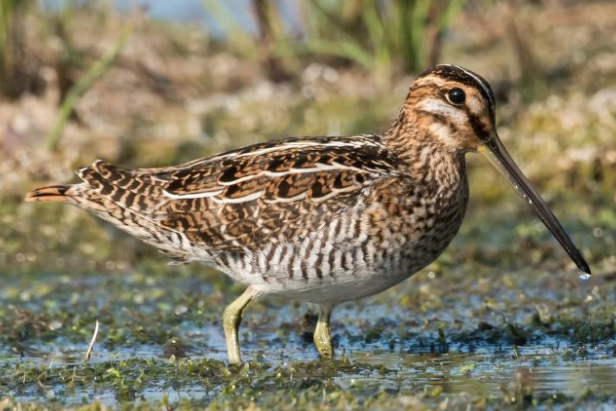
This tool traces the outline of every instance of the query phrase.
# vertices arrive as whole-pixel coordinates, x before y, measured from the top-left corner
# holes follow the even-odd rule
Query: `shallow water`
[[[340,366],[329,367],[320,362],[309,337],[312,328],[307,306],[275,299],[253,305],[246,312],[241,335],[243,355],[255,368],[250,370],[250,381],[225,377],[226,352],[219,317],[225,301],[203,280],[183,276],[168,278],[132,274],[91,276],[84,280],[42,274],[34,279],[4,279],[0,285],[4,316],[20,331],[0,340],[0,389],[17,400],[69,404],[98,401],[111,406],[125,403],[187,400],[202,404],[230,396],[229,387],[242,391],[255,387],[266,392],[286,385],[300,391],[315,384],[327,384],[327,390],[356,391],[367,398],[383,392],[391,396],[420,394],[441,399],[466,394],[478,398],[550,398],[607,397],[608,405],[616,391],[616,358],[613,329],[591,341],[579,341],[575,330],[593,307],[597,313],[612,306],[613,291],[587,281],[571,280],[561,289],[549,287],[555,276],[547,275],[529,279],[512,276],[510,285],[486,285],[479,279],[461,278],[463,288],[479,288],[474,295],[452,293],[456,283],[424,275],[409,281],[377,297],[340,306],[335,313],[332,325]],[[214,373],[205,380],[197,375],[173,378],[174,363],[167,360],[171,355],[189,362],[214,360]],[[531,324],[537,306],[554,317],[565,311],[581,321],[560,329],[555,319],[551,325]],[[91,362],[82,361],[94,326],[94,317],[102,322]],[[80,384],[66,383],[71,373],[78,375]],[[153,359],[151,363],[121,364],[141,359]],[[140,384],[138,373],[147,375]],[[595,301],[588,301],[588,295],[595,295]],[[203,295],[206,302],[192,296]],[[122,387],[131,386],[128,395]]]
[[[330,378],[342,391],[352,388],[367,392],[377,392],[381,390],[396,394],[415,393],[419,389],[426,392],[436,392],[440,395],[469,393],[485,397],[515,394],[522,390],[532,391],[533,395],[545,397],[563,395],[578,397],[590,392],[596,395],[612,396],[616,390],[616,359],[611,344],[599,344],[588,349],[583,358],[569,356],[577,348],[551,341],[545,341],[542,345],[520,347],[515,354],[512,347],[483,346],[471,354],[451,348],[448,353],[405,352],[391,351],[374,343],[368,347],[351,344],[344,347],[344,354],[351,364],[357,365],[357,372],[341,371],[331,375],[311,374],[311,378]],[[10,394],[20,401],[47,401],[51,399],[67,405],[96,400],[111,406],[124,402],[117,395],[116,387],[94,385],[68,390],[64,384],[49,384],[44,391],[36,384],[27,384],[10,390]],[[171,381],[153,380],[138,394],[147,401],[157,401],[166,396],[170,401],[189,399],[209,402],[219,396],[227,384],[225,380],[205,387],[200,381],[185,382],[170,387]],[[35,348],[22,358],[7,360],[1,367],[19,363],[26,367],[30,364],[42,364],[48,369],[70,365],[80,367],[87,344],[83,344],[51,351]],[[141,345],[130,349],[119,347],[114,350],[97,349],[92,363],[112,362],[130,358],[158,358],[164,364],[160,347],[149,345]],[[313,349],[296,341],[281,349],[281,357],[264,355],[270,368],[287,367],[290,361],[314,360],[316,355]],[[223,360],[226,356],[222,339],[215,344],[208,344],[207,358]],[[250,351],[252,344],[245,344],[243,352]]]

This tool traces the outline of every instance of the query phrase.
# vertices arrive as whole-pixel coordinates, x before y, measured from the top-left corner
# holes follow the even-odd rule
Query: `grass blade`
[[[94,84],[104,75],[113,64],[125,46],[130,34],[130,29],[126,28],[120,36],[114,47],[91,67],[74,85],[68,92],[60,108],[60,111],[52,130],[47,139],[46,144],[49,150],[56,152],[67,121],[73,111],[76,104],[81,96],[91,89]]]

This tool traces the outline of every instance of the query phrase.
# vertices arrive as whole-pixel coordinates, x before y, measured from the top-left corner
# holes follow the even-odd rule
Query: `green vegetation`
[[[265,0],[254,0],[252,4],[259,33],[255,38],[250,37],[238,22],[218,1],[202,0],[204,8],[221,22],[230,39],[231,47],[248,57],[259,58],[272,81],[288,80],[292,72],[302,66],[301,61],[318,60],[348,62],[383,75],[390,75],[399,70],[409,73],[418,73],[439,61],[444,38],[451,21],[461,12],[465,0],[426,1],[392,0],[383,1],[365,0],[351,2],[319,0],[311,0],[297,4],[301,20],[301,27],[285,28],[280,6]]]
[[[5,0],[0,3],[0,96],[4,95],[10,98],[16,98],[31,85],[29,76],[30,68],[27,63],[23,48],[25,39],[24,21],[28,11],[32,6],[33,1],[25,0]]]
[[[33,2],[23,9],[3,0],[0,31],[7,34],[7,16],[23,18],[23,56],[39,91],[8,94],[0,77],[0,339],[0,409],[190,409],[197,407],[225,410],[247,409],[314,410],[341,409],[565,410],[614,408],[615,404],[616,236],[616,150],[615,43],[616,7],[609,2],[569,2],[542,6],[516,2],[515,33],[523,42],[512,46],[511,9],[487,1],[415,2],[345,2],[316,0],[302,3],[301,14],[306,36],[294,37],[274,3],[257,1],[261,30],[255,39],[241,32],[232,16],[209,1],[201,2],[233,34],[224,39],[209,38],[199,29],[146,19],[137,12],[118,17],[115,12],[86,2],[44,15]],[[52,204],[23,204],[24,192],[39,185],[76,181],[73,170],[100,157],[128,167],[174,164],[253,142],[292,135],[348,134],[383,131],[395,117],[412,79],[403,74],[421,71],[430,59],[431,38],[436,28],[442,29],[441,60],[468,66],[488,78],[497,93],[499,133],[509,150],[587,255],[595,275],[588,281],[580,280],[563,252],[495,171],[477,156],[468,155],[472,196],[466,221],[452,246],[433,264],[407,282],[370,299],[345,304],[333,316],[337,361],[319,361],[310,340],[315,321],[311,306],[271,298],[250,306],[245,315],[241,338],[247,365],[228,368],[220,321],[222,308],[242,292],[242,286],[200,265],[168,266],[166,257],[75,208]],[[104,74],[79,92],[53,152],[46,145],[69,91],[92,76],[89,69],[105,60]],[[539,87],[519,61],[530,45]],[[83,360],[97,320],[101,324],[90,360]],[[396,7],[411,12],[411,20],[390,18]],[[2,36],[0,55],[15,45]],[[127,26],[133,28],[123,48],[121,32]],[[425,26],[412,24],[412,18],[427,22]]]
[[[462,10],[465,0],[429,1],[420,1],[396,0],[381,2],[366,0],[355,2],[334,2],[319,0],[312,0],[305,6],[307,23],[306,46],[309,51],[317,55],[322,54],[345,58],[370,70],[386,73],[398,65],[406,72],[417,73],[437,63],[440,58],[443,37],[452,19]]]
[[[114,63],[124,47],[128,39],[130,30],[126,29],[119,37],[115,46],[89,69],[68,91],[61,105],[59,114],[48,138],[46,144],[50,150],[56,151],[66,122],[70,117],[79,98],[91,88],[109,69]]]

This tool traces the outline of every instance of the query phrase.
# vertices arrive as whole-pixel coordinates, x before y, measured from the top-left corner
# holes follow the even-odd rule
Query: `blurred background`
[[[335,1],[204,0],[158,1],[3,0],[0,4],[0,258],[0,271],[45,270],[128,270],[140,257],[154,253],[110,229],[101,232],[97,221],[70,207],[23,205],[23,193],[39,184],[75,182],[73,170],[100,158],[129,167],[170,165],[262,140],[303,135],[337,135],[384,131],[394,117],[415,75],[437,62],[452,62],[469,68],[489,79],[497,96],[500,134],[524,170],[572,229],[595,264],[604,264],[614,253],[594,252],[595,241],[610,248],[614,246],[616,165],[616,4],[612,1],[538,0]],[[509,192],[503,181],[480,161],[470,157],[474,203],[486,205],[504,198],[510,207],[525,209]],[[542,229],[518,227],[516,241]],[[507,231],[516,231],[515,220],[498,222]]]
[[[616,4],[613,0],[172,0],[0,0],[0,390],[22,400],[84,401],[98,399],[108,406],[141,398],[151,400],[186,388],[205,405],[222,397],[229,410],[259,398],[262,404],[296,410],[290,398],[346,409],[373,399],[385,409],[423,403],[446,410],[450,400],[464,409],[522,408],[553,401],[614,404],[616,285]],[[593,279],[581,281],[565,253],[497,172],[479,156],[468,155],[472,201],[459,235],[441,257],[413,279],[369,300],[345,304],[334,316],[335,341],[349,364],[294,363],[289,369],[287,361],[317,359],[310,338],[315,319],[301,305],[269,300],[248,309],[241,341],[249,359],[267,364],[244,370],[246,380],[237,380],[224,366],[225,348],[219,324],[220,311],[243,287],[199,264],[170,268],[165,257],[79,209],[56,204],[23,204],[25,192],[41,185],[77,182],[74,170],[99,158],[127,167],[152,167],[176,164],[259,141],[302,135],[344,135],[385,131],[395,117],[415,76],[438,62],[462,65],[486,77],[496,93],[499,134],[514,158],[569,231],[593,268]],[[102,324],[92,365],[80,365],[96,320]]]

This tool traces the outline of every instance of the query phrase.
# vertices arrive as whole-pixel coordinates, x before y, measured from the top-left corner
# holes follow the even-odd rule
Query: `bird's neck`
[[[423,124],[413,124],[399,119],[384,136],[384,142],[392,152],[394,152],[409,176],[418,182],[437,191],[445,190],[450,191],[457,191],[457,188],[463,188],[466,184],[466,170],[464,153],[444,147],[437,136],[427,127]]]

